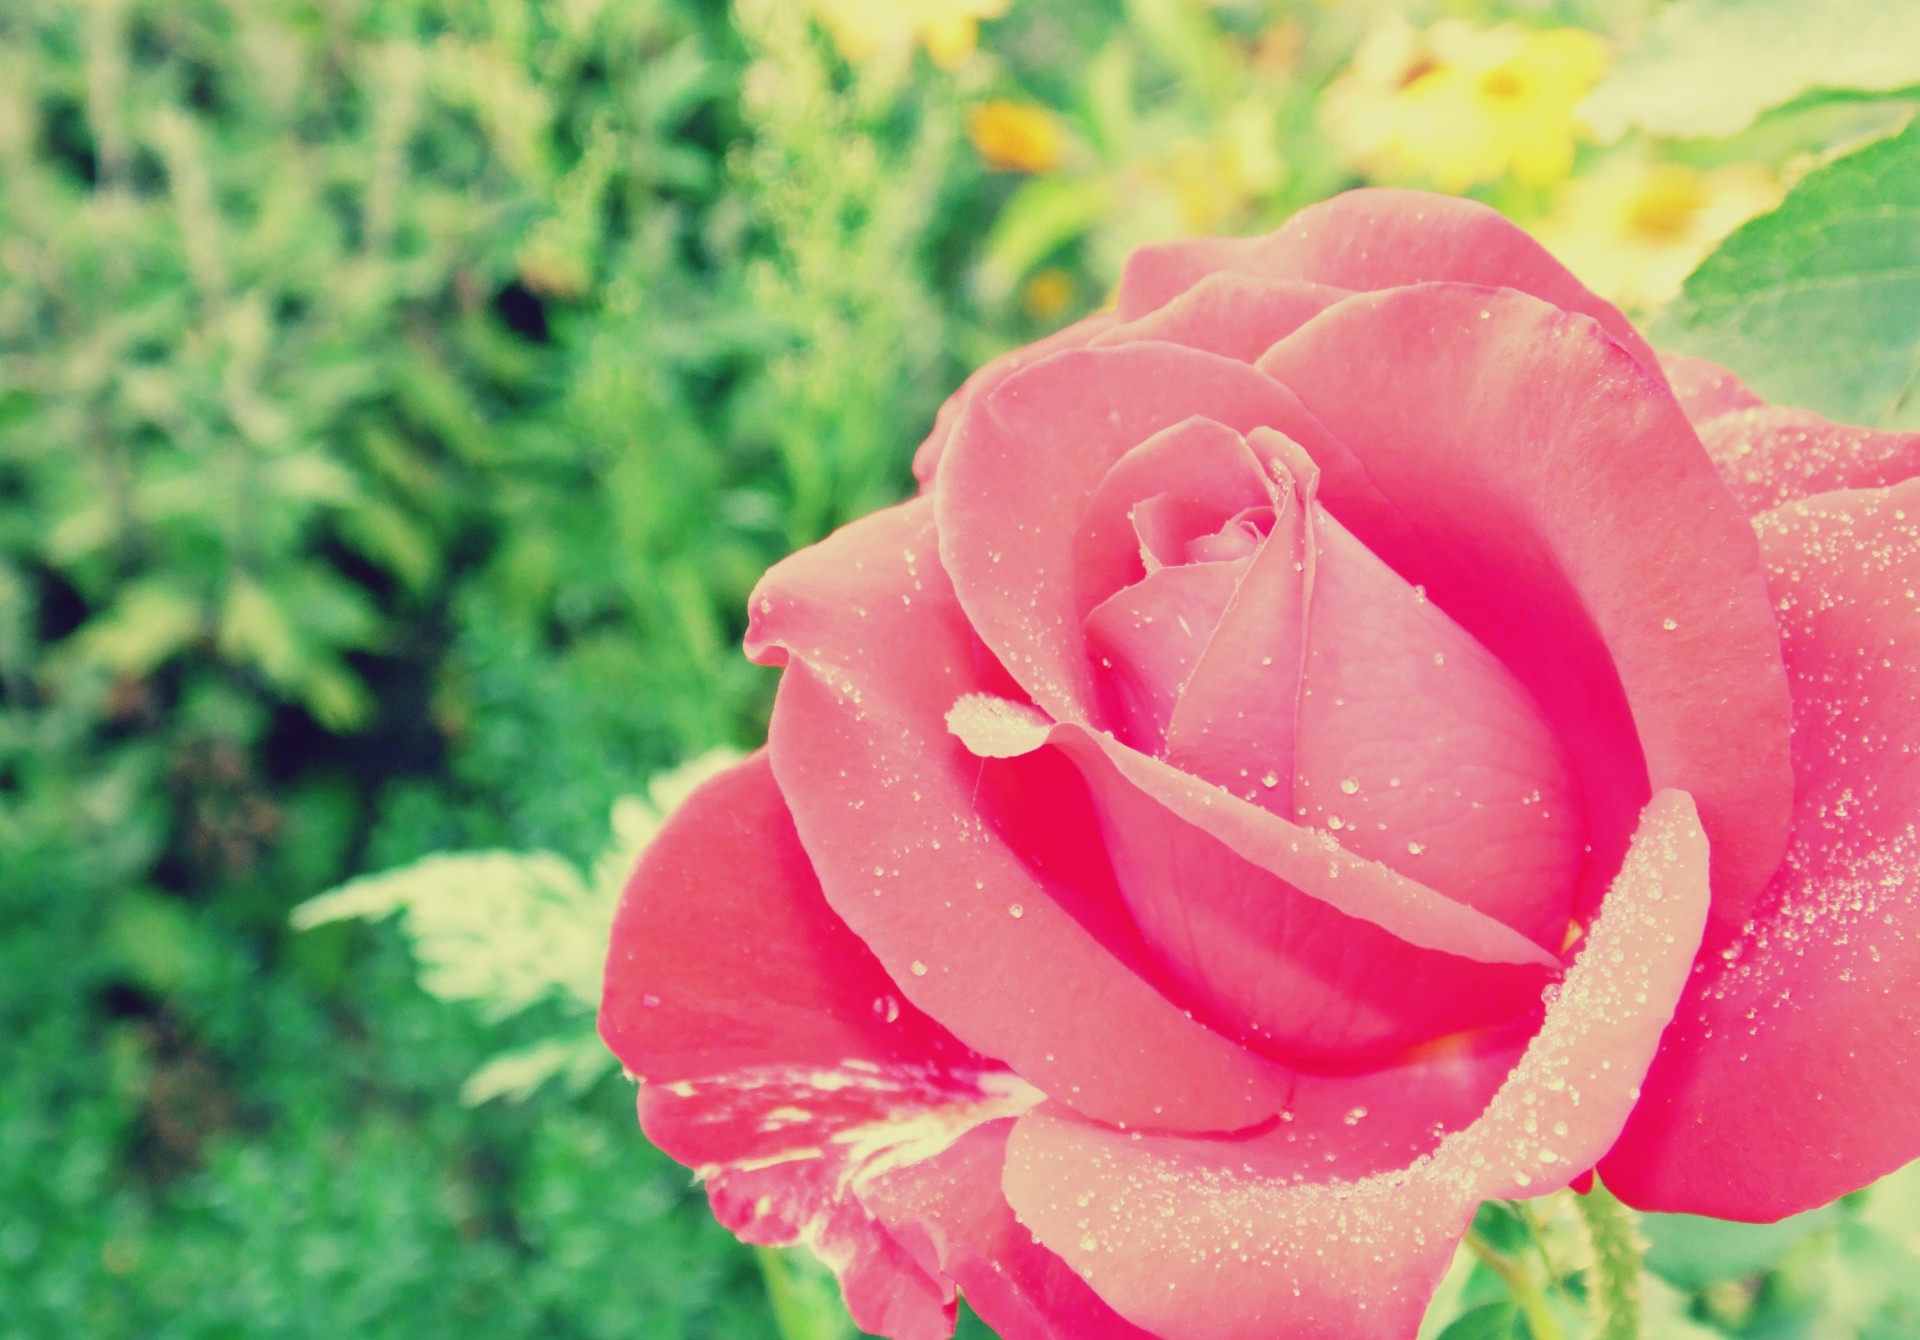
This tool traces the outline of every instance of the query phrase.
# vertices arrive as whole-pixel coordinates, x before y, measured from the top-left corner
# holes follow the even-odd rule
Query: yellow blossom
[[[979,22],[1004,16],[1012,0],[815,0],[815,12],[840,53],[850,64],[864,64],[881,57],[903,57],[917,45],[925,48],[933,61],[943,68],[954,69],[977,49]]]
[[[1750,163],[1703,171],[1677,164],[1619,157],[1591,175],[1567,182],[1549,216],[1533,229],[1541,241],[1591,289],[1628,310],[1650,311],[1676,295],[1688,273],[1735,227],[1780,202],[1782,187],[1767,169]]]
[[[1069,306],[1075,295],[1075,285],[1070,275],[1060,268],[1050,267],[1042,270],[1029,279],[1022,291],[1022,305],[1029,316],[1039,321],[1049,321],[1058,316]]]
[[[1509,24],[1486,30],[1452,19],[1421,33],[1399,22],[1376,30],[1359,49],[1349,70],[1326,91],[1322,114],[1328,133],[1357,167],[1373,176],[1389,179],[1425,179],[1454,192],[1508,175],[1527,185],[1550,185],[1572,170],[1577,126],[1572,112],[1605,70],[1606,52],[1600,37],[1576,28],[1532,32]]]
[[[1058,120],[1042,106],[992,99],[973,108],[968,116],[967,135],[984,162],[993,169],[1041,174],[1058,166],[1064,157],[1065,137]]]

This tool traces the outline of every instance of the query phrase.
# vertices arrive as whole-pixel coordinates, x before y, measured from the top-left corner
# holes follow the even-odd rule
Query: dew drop
[[[1675,631],[1678,627],[1678,621],[1670,616],[1662,620],[1662,628],[1667,631]]]
[[[1009,905],[1008,911],[1010,916],[1015,919],[1020,919],[1024,914],[1024,907],[1019,903],[1014,903]]]
[[[1360,784],[1356,778],[1349,777],[1342,780],[1339,784],[1340,789],[1344,794],[1351,795],[1357,794],[1360,788]]]
[[[649,993],[644,993],[640,1001],[645,1009],[657,1009],[661,1004],[661,998],[655,994]]]
[[[1407,849],[1410,854],[1417,855],[1421,854],[1425,849],[1425,844],[1417,841],[1409,841],[1407,844]]]
[[[914,976],[925,976],[928,971],[927,965],[918,960],[914,960],[909,967]]]
[[[1270,770],[1261,778],[1261,784],[1268,788],[1272,788],[1278,785],[1279,779],[1277,772]]]

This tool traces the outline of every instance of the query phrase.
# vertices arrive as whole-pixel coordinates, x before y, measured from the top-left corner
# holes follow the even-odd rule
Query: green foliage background
[[[0,1337],[753,1337],[838,1326],[807,1273],[750,1254],[712,1224],[697,1189],[637,1136],[627,1084],[591,1069],[522,1103],[459,1104],[454,1095],[488,1058],[574,1027],[580,1008],[556,991],[500,1024],[425,995],[397,928],[339,923],[293,934],[290,909],[348,878],[456,850],[548,851],[583,868],[605,846],[608,805],[683,758],[757,742],[772,684],[736,654],[747,590],[770,561],[908,489],[907,460],[941,398],[979,361],[1099,303],[1124,245],[1161,226],[1137,184],[1220,127],[1253,126],[1285,159],[1216,211],[1217,227],[1251,230],[1355,181],[1316,126],[1315,99],[1360,38],[1369,7],[1240,0],[1031,0],[988,28],[990,58],[949,74],[917,55],[851,68],[795,4],[754,0],[10,0],[0,30]],[[1713,1225],[1653,1225],[1663,1324],[1754,1336],[1910,1335],[1914,1210],[1899,1192],[1865,1198],[1762,1239]],[[1830,250],[1796,261],[1840,194],[1920,181],[1912,133],[1810,176],[1787,210],[1736,235],[1668,317],[1673,335],[1826,402],[1908,416],[1916,330],[1877,323],[1862,387],[1804,386],[1763,288],[1796,263],[1846,273]],[[1672,87],[1728,5],[1682,2],[1607,107],[1704,164],[1722,157]],[[1871,102],[1888,130],[1911,109],[1882,60],[1844,98],[1774,71],[1786,110],[1739,131],[1748,154],[1834,153]],[[1075,129],[1077,149],[1061,173],[1031,180],[988,169],[965,141],[966,109],[986,95],[1040,99]],[[1524,1334],[1527,1324],[1489,1270],[1456,1279],[1457,1335]],[[1649,7],[1565,1],[1510,12],[1631,35]],[[1496,1256],[1552,1233],[1492,1208],[1481,1229]],[[1044,312],[1018,295],[1044,266],[1067,295]],[[1538,193],[1493,182],[1480,193],[1524,213]],[[1411,10],[1493,21],[1510,11],[1460,3]],[[1263,66],[1269,36],[1285,31],[1285,73]]]

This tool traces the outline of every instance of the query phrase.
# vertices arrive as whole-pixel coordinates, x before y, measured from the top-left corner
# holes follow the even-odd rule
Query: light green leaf
[[[200,634],[202,614],[198,602],[158,581],[145,581],[127,587],[109,610],[87,623],[77,635],[74,648],[81,660],[121,675],[145,675],[194,640]]]
[[[1900,0],[1679,0],[1663,9],[1581,108],[1582,115],[1602,138],[1612,139],[1630,129],[1675,136],[1725,136],[1741,130],[1763,112],[1814,88],[1883,92],[1920,84],[1920,6]]]
[[[1695,271],[1656,329],[1656,342],[1726,364],[1772,402],[1808,407],[1838,421],[1895,427],[1920,426],[1920,401],[1912,394],[1920,355],[1920,124],[1810,172],[1778,209],[1741,227]]]
[[[498,1098],[522,1102],[543,1085],[558,1078],[570,1092],[580,1092],[615,1065],[613,1056],[590,1029],[577,1037],[548,1039],[495,1056],[472,1074],[461,1087],[460,1100],[470,1107]]]
[[[1052,176],[1037,178],[1023,186],[1003,207],[987,240],[978,278],[982,295],[991,301],[1003,300],[1021,279],[1053,251],[1080,236],[1108,213],[1114,200],[1111,187],[1103,180]]]
[[[419,963],[423,988],[441,999],[478,1002],[490,1017],[503,1018],[556,995],[591,1010],[598,1002],[609,907],[565,860],[547,853],[519,854],[498,851],[434,855],[399,870],[358,879],[296,907],[292,923],[300,929],[347,918],[381,919],[399,912]]]

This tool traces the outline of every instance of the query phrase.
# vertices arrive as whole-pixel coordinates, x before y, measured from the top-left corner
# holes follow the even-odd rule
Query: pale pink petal
[[[1251,557],[1229,562],[1211,562],[1161,568],[1115,594],[1088,613],[1083,625],[1087,651],[1094,661],[1101,690],[1099,718],[1137,747],[1158,754],[1177,701],[1244,575],[1256,562]]]
[[[1302,210],[1277,231],[1261,238],[1181,240],[1140,248],[1129,256],[1118,299],[1119,318],[1129,322],[1167,304],[1212,272],[1230,271],[1270,280],[1304,281],[1360,293],[1436,281],[1518,290],[1568,311],[1590,316],[1657,379],[1662,375],[1659,360],[1619,310],[1590,292],[1532,237],[1487,206],[1469,200],[1396,189],[1352,190]]]
[[[1346,299],[1273,348],[1260,365],[1296,390],[1316,417],[1360,459],[1368,488],[1329,469],[1319,499],[1371,549],[1497,656],[1531,692],[1574,763],[1593,849],[1576,914],[1582,917],[1618,860],[1650,785],[1693,792],[1714,842],[1715,942],[1734,934],[1783,851],[1793,788],[1786,746],[1790,702],[1758,552],[1746,523],[1665,387],[1593,322],[1513,291],[1433,283]]]
[[[924,499],[863,518],[772,569],[753,598],[750,648],[762,662],[787,663],[769,732],[773,766],[831,905],[875,953],[905,994],[973,1047],[1093,1116],[1186,1129],[1227,1130],[1258,1123],[1278,1110],[1287,1074],[1194,1021],[1139,973],[1147,958],[1118,898],[1083,784],[1069,766],[1036,759],[982,760],[950,733],[945,716],[963,694],[1009,692],[1013,686],[967,626],[937,559],[930,502]],[[1016,981],[1019,991],[983,990],[982,983]]]
[[[1076,589],[1078,528],[1062,520],[1082,517],[1110,469],[1135,446],[1197,414],[1241,434],[1263,425],[1283,431],[1320,460],[1326,435],[1285,388],[1240,362],[1175,345],[1144,343],[1061,353],[1034,364],[968,405],[955,429],[935,496],[942,560],[970,622],[983,641],[1038,705],[1059,719],[1087,720],[1095,713],[1097,697],[1079,626],[1085,610]]]
[[[1057,1255],[1036,1243],[1031,1232],[1019,1224],[1000,1189],[1010,1120],[976,1127],[936,1158],[908,1165],[877,1180],[865,1200],[931,1277],[949,1279],[958,1285],[971,1307],[1004,1340],[1155,1340],[1119,1317]]]
[[[1696,429],[1710,419],[1731,411],[1762,405],[1764,401],[1731,372],[1705,359],[1679,354],[1661,353],[1660,363],[1677,401]]]
[[[1601,1174],[1631,1204],[1733,1219],[1769,1220],[1826,1203],[1920,1156],[1920,596],[1920,480],[1886,490],[1836,493],[1789,504],[1756,520],[1772,579],[1795,700],[1794,760],[1798,786],[1793,833],[1785,861],[1755,911],[1755,922],[1725,955],[1705,961],[1677,1012],[1640,1107]]]
[[[1308,600],[1313,581],[1313,549],[1307,542],[1307,496],[1315,478],[1286,489],[1268,534],[1219,620],[1170,714],[1164,756],[1177,768],[1291,819],[1296,724]]]
[[[1088,344],[1096,347],[1148,340],[1172,342],[1247,362],[1256,361],[1266,349],[1312,317],[1347,295],[1349,290],[1295,280],[1270,280],[1228,270],[1207,274],[1164,305],[1102,332]]]
[[[1892,432],[1835,424],[1810,411],[1768,406],[1734,410],[1697,424],[1702,441],[1729,488],[1748,510],[1755,513],[1822,492],[1887,486],[1920,476],[1920,434]]]
[[[1117,322],[1114,313],[1100,311],[1037,341],[1010,351],[986,363],[970,375],[940,407],[932,430],[917,450],[911,467],[924,487],[931,487],[941,457],[958,418],[972,399],[986,395],[1015,372],[1060,350],[1082,347]]]
[[[1044,1108],[1018,1121],[1009,1147],[1004,1190],[1017,1215],[1124,1317],[1166,1340],[1403,1340],[1412,1335],[1461,1234],[1482,1199],[1543,1194],[1566,1185],[1605,1152],[1628,1114],[1698,946],[1707,904],[1707,845],[1684,794],[1663,792],[1651,803],[1585,950],[1550,1005],[1543,1027],[1478,1121],[1408,1166],[1361,1179],[1327,1182],[1308,1156],[1274,1136],[1236,1143],[1114,1131]]]
[[[1162,499],[1185,501],[1197,515],[1211,515],[1217,523],[1252,506],[1272,503],[1272,493],[1261,464],[1239,433],[1209,418],[1195,416],[1181,420],[1132,447],[1101,477],[1082,510],[1068,521],[1065,512],[1054,524],[1078,522],[1067,584],[1074,590],[1077,614],[1082,620],[1095,606],[1146,575],[1148,540],[1137,512],[1144,501]],[[1153,555],[1158,563],[1174,562],[1171,555]]]

